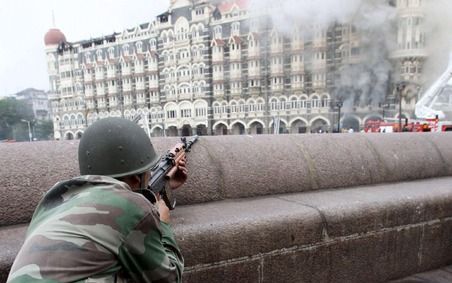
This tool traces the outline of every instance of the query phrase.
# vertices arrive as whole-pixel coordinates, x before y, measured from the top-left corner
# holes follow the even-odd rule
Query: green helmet
[[[80,171],[81,175],[101,175],[113,177],[120,177],[142,173],[150,169],[157,163],[159,159],[149,138],[145,133],[143,129],[134,122],[121,118],[105,118],[94,123],[86,129],[79,145],[78,154]]]

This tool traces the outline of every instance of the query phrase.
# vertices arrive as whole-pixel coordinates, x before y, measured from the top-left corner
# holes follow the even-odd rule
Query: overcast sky
[[[44,49],[44,35],[52,26],[52,11],[54,12],[56,25],[65,35],[68,41],[76,41],[109,34],[133,27],[141,23],[152,21],[157,15],[165,11],[169,6],[169,0],[0,0],[0,29],[1,33],[0,52],[0,95],[9,95],[30,87],[45,90],[49,89]]]

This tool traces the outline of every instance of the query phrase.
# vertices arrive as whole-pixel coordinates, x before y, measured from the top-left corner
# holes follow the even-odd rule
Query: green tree
[[[48,140],[53,139],[53,132],[54,134],[53,126],[53,122],[51,121],[41,121],[37,120],[33,125],[34,129],[34,137],[38,139],[39,140]]]
[[[24,120],[33,121],[33,112],[31,106],[24,101],[13,98],[7,98],[0,100],[0,140],[5,139],[28,140],[28,127],[27,123],[21,121]],[[24,129],[26,129],[26,133],[27,134],[23,135]]]

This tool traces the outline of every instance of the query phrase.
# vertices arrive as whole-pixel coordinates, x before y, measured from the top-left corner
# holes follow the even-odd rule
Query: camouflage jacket
[[[13,265],[7,282],[15,283],[24,282],[180,282],[183,269],[183,259],[169,225],[160,221],[158,209],[141,195],[131,191],[127,184],[109,177],[99,176],[82,176],[57,184],[49,190],[36,209],[29,227],[25,241]]]

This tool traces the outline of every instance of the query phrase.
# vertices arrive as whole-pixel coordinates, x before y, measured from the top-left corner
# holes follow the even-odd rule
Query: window
[[[191,117],[191,109],[182,109],[181,112],[181,117],[183,118],[187,118]]]
[[[122,47],[123,51],[123,55],[125,56],[129,56],[129,45],[127,44]]]
[[[195,112],[196,117],[202,117],[206,116],[206,109],[204,108],[197,108],[196,107]]]
[[[136,45],[137,52],[143,52],[142,49],[142,44],[143,46],[142,42],[137,42]]]
[[[97,60],[99,61],[103,59],[103,54],[102,50],[98,50],[97,53]]]
[[[109,58],[112,59],[114,58],[114,48],[112,47],[111,46],[108,50]]]
[[[168,110],[167,113],[167,117],[168,119],[172,119],[176,118],[176,110]]]
[[[156,39],[151,39],[149,42],[151,50],[155,50],[156,48]]]
[[[217,39],[222,37],[222,28],[221,26],[218,26],[214,27],[214,37],[217,38]]]
[[[234,22],[233,24],[232,22],[231,35],[236,36],[240,35],[240,23],[238,22]]]

